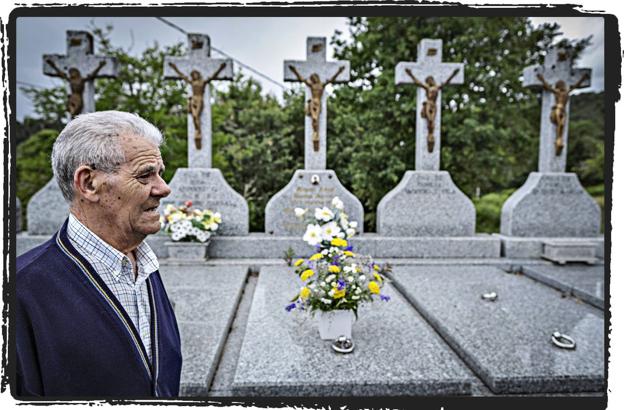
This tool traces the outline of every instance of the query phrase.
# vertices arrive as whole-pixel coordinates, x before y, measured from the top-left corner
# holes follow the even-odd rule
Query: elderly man
[[[144,238],[160,229],[158,202],[171,192],[162,177],[164,167],[159,148],[163,136],[154,126],[136,115],[117,111],[106,111],[80,115],[70,122],[60,134],[53,147],[52,164],[55,177],[65,198],[70,204],[70,215],[62,227],[50,240],[17,258],[15,322],[16,336],[16,393],[20,396],[169,397],[178,395],[181,365],[180,338],[176,320],[158,271],[158,261]]]

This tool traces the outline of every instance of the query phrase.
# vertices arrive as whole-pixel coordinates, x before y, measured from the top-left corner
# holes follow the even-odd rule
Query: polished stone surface
[[[243,265],[222,267],[200,265],[180,267],[173,265],[161,264],[160,271],[169,297],[173,304],[181,335],[183,363],[181,378],[181,396],[207,395],[210,383],[221,357],[222,350],[228,336],[230,326],[234,318],[247,275],[247,266]]]
[[[590,264],[594,264],[598,261],[597,254],[597,248],[596,244],[590,241],[577,241],[573,242],[551,241],[544,241],[542,257],[545,259],[561,264],[565,264],[571,262],[584,262]]]
[[[604,294],[605,278],[605,265],[589,266],[581,264],[569,264],[565,266],[543,265],[522,265],[522,271],[525,275],[576,297],[599,308],[604,310],[605,304]]]
[[[331,348],[331,342],[320,340],[316,321],[303,312],[296,311],[286,312],[285,308],[293,294],[298,292],[300,281],[286,266],[262,268],[254,296],[232,389],[235,395],[250,396],[292,396],[311,395],[315,396],[425,395],[469,395],[474,377],[452,351],[400,295],[390,285],[381,291],[391,296],[390,302],[376,301],[361,308],[353,329],[354,351],[347,355],[336,354]]]
[[[474,266],[397,266],[392,275],[396,285],[406,293],[409,299],[491,389],[494,393],[543,393],[604,391],[604,325],[603,312],[586,304],[580,304],[568,298],[561,298],[560,292],[521,275],[509,274],[496,267]],[[569,335],[578,343],[576,350],[561,350],[551,343],[551,334],[556,331]],[[487,292],[496,292],[499,298],[494,302],[483,300],[480,295]]]

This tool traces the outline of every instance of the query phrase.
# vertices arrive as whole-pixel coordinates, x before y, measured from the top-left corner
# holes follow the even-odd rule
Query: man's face
[[[126,162],[120,165],[117,171],[108,175],[103,185],[100,205],[104,215],[120,237],[131,242],[142,240],[145,236],[158,232],[160,227],[158,207],[161,198],[168,196],[171,190],[161,177],[164,170],[164,165],[158,147],[142,137],[130,134],[120,137],[121,145],[125,155]]]

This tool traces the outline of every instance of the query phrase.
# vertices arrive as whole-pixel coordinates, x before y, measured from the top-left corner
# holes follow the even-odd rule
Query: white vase
[[[353,310],[336,310],[326,312],[322,311],[318,312],[318,326],[321,339],[326,340],[333,340],[341,336],[351,338],[352,334],[352,325],[354,318]]]
[[[203,243],[199,242],[166,242],[165,245],[167,246],[170,260],[181,261],[192,261],[199,262],[207,259],[209,240]]]

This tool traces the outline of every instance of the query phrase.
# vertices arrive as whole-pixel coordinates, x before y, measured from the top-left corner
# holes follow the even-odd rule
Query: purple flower
[[[347,251],[351,251],[353,250],[353,246],[351,245],[348,246],[344,249]]]
[[[292,304],[287,305],[285,309],[288,313],[289,312],[296,307],[296,304],[294,303],[290,303]]]
[[[386,301],[386,302],[390,300],[390,296],[385,295],[381,294],[380,293],[380,298],[382,301]]]
[[[339,279],[337,282],[338,286],[337,287],[338,290],[343,290],[346,284],[344,280],[343,279]]]

